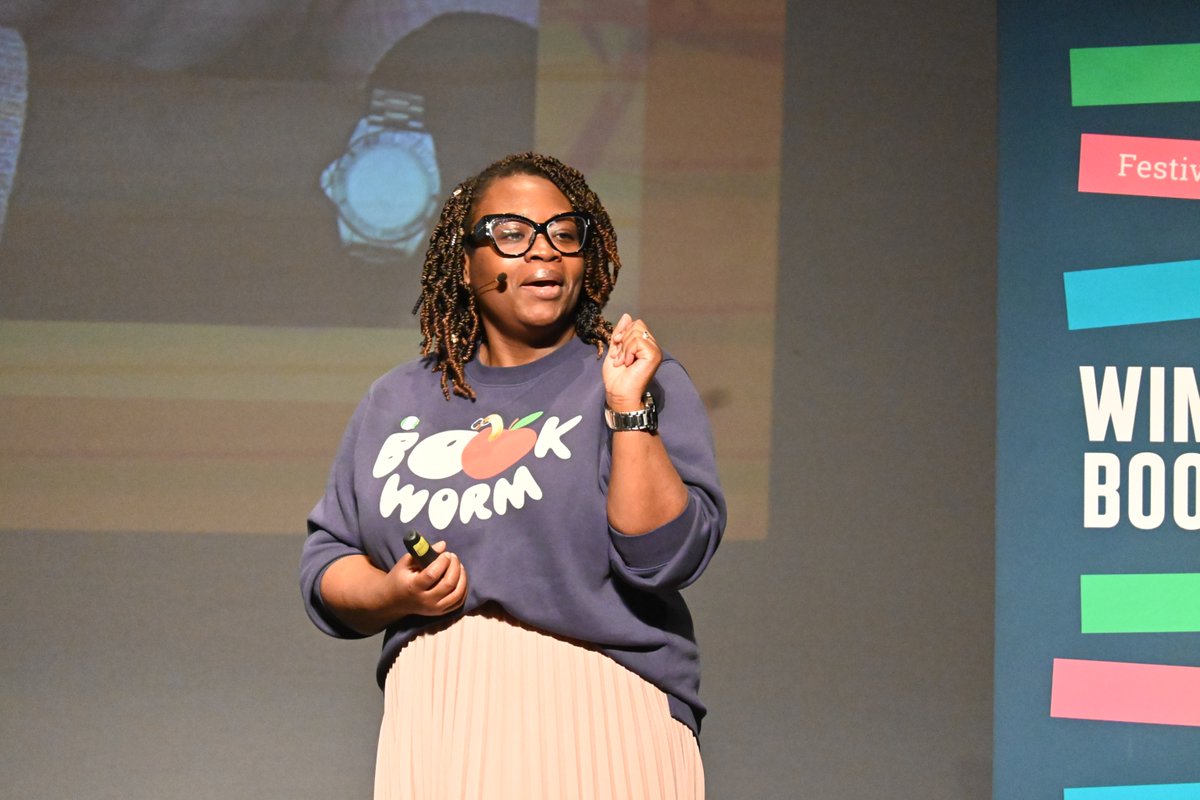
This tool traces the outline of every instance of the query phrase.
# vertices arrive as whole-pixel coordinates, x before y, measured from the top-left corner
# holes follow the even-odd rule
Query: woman
[[[377,676],[386,693],[376,773],[376,798],[703,797],[703,776],[695,736],[705,709],[698,699],[698,658],[691,622],[679,590],[697,578],[717,548],[726,517],[703,406],[681,366],[664,354],[645,324],[624,314],[614,328],[600,315],[620,268],[612,222],[581,174],[552,158],[528,153],[506,157],[459,186],[445,204],[426,257],[419,307],[425,357],[391,371],[372,386],[349,423],[324,496],[312,512],[302,560],[302,587],[310,617],[326,633],[349,638],[386,632]],[[410,526],[437,542],[437,560],[422,570],[406,553],[400,539]]]

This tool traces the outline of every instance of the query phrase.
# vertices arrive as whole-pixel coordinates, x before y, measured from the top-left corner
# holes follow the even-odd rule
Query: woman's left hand
[[[643,407],[642,398],[662,359],[662,352],[646,325],[641,319],[633,320],[627,312],[617,322],[610,340],[609,350],[604,360],[602,372],[608,407],[617,412],[637,411]]]
[[[682,513],[688,503],[688,492],[666,449],[663,437],[642,431],[625,431],[611,436],[611,465],[608,486],[607,513],[610,526],[626,535],[641,535],[657,529]],[[602,371],[608,407],[617,412],[632,412],[643,408],[643,396],[662,361],[662,351],[642,320],[634,320],[625,313],[615,325]]]

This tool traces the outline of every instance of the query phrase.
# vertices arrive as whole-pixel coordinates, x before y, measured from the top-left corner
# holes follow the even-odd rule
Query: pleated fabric
[[[450,625],[422,633],[402,649],[385,682],[385,707],[380,730],[374,800],[704,800],[704,778],[697,742],[689,727],[671,717],[664,693],[604,654],[526,627],[496,609],[465,616]]]

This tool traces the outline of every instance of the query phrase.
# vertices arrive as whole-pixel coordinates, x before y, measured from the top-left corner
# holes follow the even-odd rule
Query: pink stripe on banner
[[[1051,717],[1173,725],[1200,726],[1200,668],[1162,665],[1063,659],[1054,659],[1050,711]]]
[[[1200,199],[1200,141],[1104,135],[1084,133],[1081,138],[1078,188],[1080,192],[1195,199]]]

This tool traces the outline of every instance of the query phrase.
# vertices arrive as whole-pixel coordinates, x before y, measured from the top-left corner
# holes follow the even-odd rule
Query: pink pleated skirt
[[[703,769],[696,740],[689,727],[671,717],[665,693],[603,654],[527,627],[496,610],[464,616],[450,625],[422,633],[401,650],[386,679],[375,779],[375,800],[635,800],[703,800]]]

